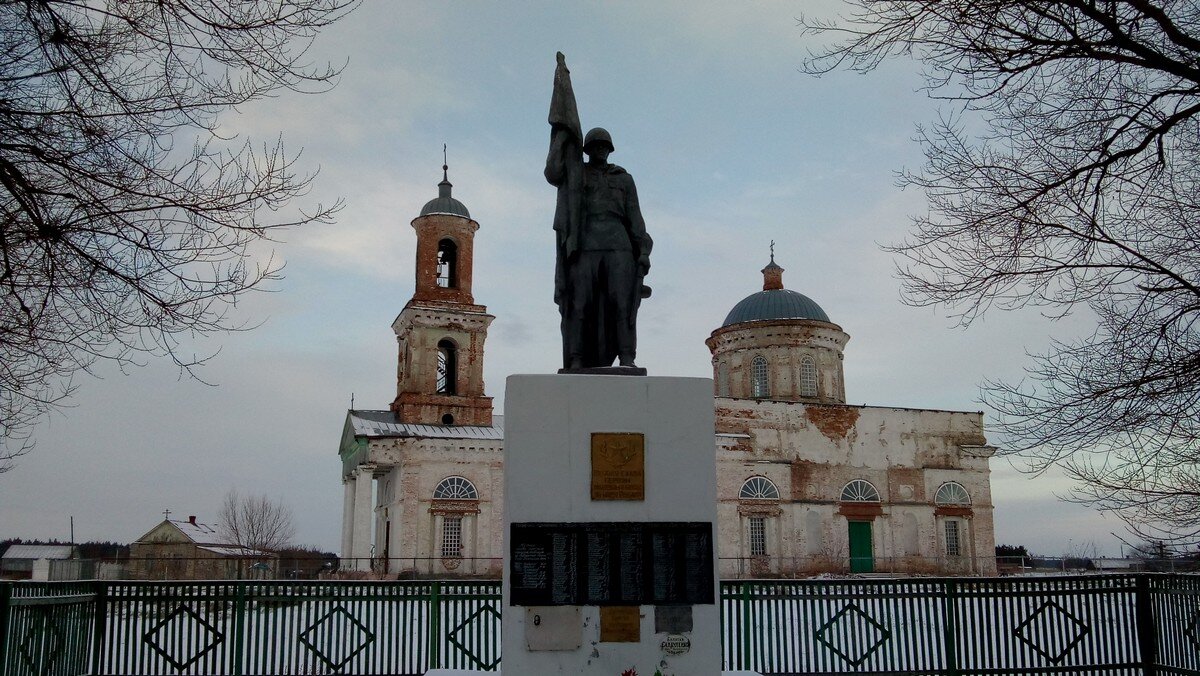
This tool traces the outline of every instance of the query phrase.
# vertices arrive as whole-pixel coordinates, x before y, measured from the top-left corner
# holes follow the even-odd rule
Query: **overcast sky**
[[[552,301],[554,189],[542,177],[549,132],[546,121],[556,50],[566,53],[584,127],[605,126],[615,139],[614,161],[634,175],[653,247],[652,297],[641,306],[638,362],[654,375],[712,377],[706,338],[738,300],[759,289],[771,239],[788,288],[811,296],[852,338],[844,353],[848,403],[979,411],[979,383],[985,378],[1020,378],[1026,353],[1088,330],[1083,318],[1052,322],[1033,313],[997,313],[961,330],[942,308],[910,308],[901,303],[893,259],[878,246],[905,237],[909,216],[926,208],[921,193],[896,189],[894,171],[922,164],[914,126],[934,118],[940,105],[919,92],[918,64],[898,59],[865,76],[842,72],[815,79],[798,70],[812,42],[795,27],[798,11],[834,13],[837,0],[794,2],[521,3],[368,0],[356,13],[320,36],[313,58],[348,62],[338,88],[321,96],[286,95],[227,115],[223,130],[267,142],[280,133],[292,149],[303,148],[301,164],[320,173],[310,200],[346,199],[337,224],[287,232],[273,250],[287,265],[274,293],[245,297],[234,314],[259,328],[191,344],[198,354],[216,353],[196,383],[162,362],[124,373],[102,366],[99,379],[81,376],[72,408],[51,416],[36,430],[37,448],[0,479],[0,537],[66,538],[74,515],[76,540],[133,541],[161,520],[164,509],[214,522],[222,496],[231,488],[274,496],[295,510],[299,542],[336,551],[340,538],[342,492],[336,448],[351,395],[357,408],[385,408],[395,395],[395,340],[389,326],[412,293],[415,237],[409,223],[437,192],[445,142],[454,192],[481,225],[475,241],[474,297],[496,317],[488,336],[485,369],[488,392],[501,412],[505,378],[512,373],[549,373],[561,366],[557,311]],[[1067,487],[1052,477],[1028,478],[1003,459],[992,460],[997,542],[1024,544],[1037,553],[1119,553],[1120,522],[1056,499]]]

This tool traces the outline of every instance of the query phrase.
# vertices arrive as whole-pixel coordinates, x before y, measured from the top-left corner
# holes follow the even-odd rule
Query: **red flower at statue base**
[[[636,668],[631,668],[622,672],[622,676],[637,676]]]

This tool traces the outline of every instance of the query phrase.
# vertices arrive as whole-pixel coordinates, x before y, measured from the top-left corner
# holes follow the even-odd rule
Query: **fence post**
[[[441,632],[440,621],[440,606],[441,602],[440,583],[432,580],[430,590],[430,608],[429,651],[430,660],[429,669],[441,668],[440,655]]]
[[[1149,575],[1142,573],[1136,576],[1135,597],[1135,621],[1137,629],[1139,651],[1143,673],[1147,676],[1156,676],[1158,664],[1158,629],[1156,619],[1154,615]]]
[[[234,633],[233,676],[242,676],[244,668],[244,653],[246,598],[246,587],[248,583],[243,580],[235,581]],[[240,562],[238,567],[240,575]]]
[[[751,592],[750,583],[745,580],[741,580],[741,601],[743,620],[740,634],[742,639],[742,662],[739,667],[745,669],[751,669],[752,659],[752,638],[755,633],[749,629],[752,627],[751,620]]]
[[[9,638],[9,631],[8,633],[10,605],[9,601],[12,591],[12,583],[0,582],[0,676],[2,676],[7,673],[7,646]]]
[[[957,651],[958,619],[957,596],[957,581],[948,580],[944,582],[945,586],[943,646],[946,663],[944,672],[949,676],[958,676],[961,674]]]
[[[98,581],[94,583],[95,593],[93,604],[94,619],[93,624],[92,639],[94,643],[92,647],[92,663],[91,670],[93,674],[103,673],[102,668],[105,644],[105,639],[108,610],[108,583]]]

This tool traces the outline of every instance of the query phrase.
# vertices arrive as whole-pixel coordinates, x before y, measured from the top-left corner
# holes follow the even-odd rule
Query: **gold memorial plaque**
[[[599,610],[600,614],[600,642],[640,642],[640,608],[636,606],[601,606]]]
[[[591,500],[624,500],[639,501],[644,500],[645,480],[645,470],[644,435],[639,433],[593,433],[591,439]]]

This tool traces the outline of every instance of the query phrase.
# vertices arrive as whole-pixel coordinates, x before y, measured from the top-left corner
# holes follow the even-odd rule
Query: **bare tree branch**
[[[866,72],[893,55],[908,54],[924,63],[930,93],[957,103],[958,109],[919,131],[927,162],[920,171],[901,174],[901,185],[919,187],[929,198],[930,214],[916,218],[910,239],[889,248],[899,256],[906,301],[918,305],[945,305],[966,325],[991,308],[1035,306],[1054,318],[1085,307],[1098,318],[1094,334],[1033,356],[1024,383],[986,382],[985,397],[1000,414],[1000,430],[1007,452],[1021,455],[1035,473],[1059,465],[1077,482],[1073,498],[1116,513],[1146,539],[1197,539],[1200,533],[1200,277],[1200,11],[1197,3],[1179,0],[1063,0],[1041,2],[952,0],[851,0],[852,13],[839,24],[800,21],[806,31],[841,36],[842,41],[813,56],[805,68],[817,74],[842,66]]]
[[[208,0],[129,0],[102,2],[0,0],[0,440],[0,467],[28,448],[30,426],[41,414],[62,404],[71,391],[71,377],[102,359],[132,365],[141,356],[166,356],[187,372],[204,361],[178,351],[181,339],[240,328],[226,314],[237,297],[279,277],[280,266],[272,260],[252,264],[248,250],[280,228],[330,220],[341,204],[317,205],[290,217],[282,209],[308,192],[312,182],[280,140],[261,148],[217,133],[221,113],[285,89],[316,92],[334,86],[338,69],[309,63],[306,54],[317,33],[352,10],[359,0],[265,0],[231,3]]]

